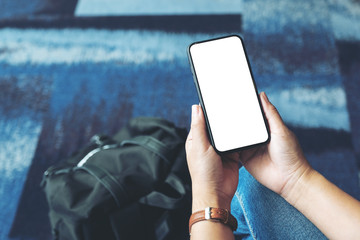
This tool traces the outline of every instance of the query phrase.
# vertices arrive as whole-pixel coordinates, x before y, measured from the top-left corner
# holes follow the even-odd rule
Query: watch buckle
[[[206,207],[205,210],[205,218],[206,220],[210,220],[211,218],[211,207]]]

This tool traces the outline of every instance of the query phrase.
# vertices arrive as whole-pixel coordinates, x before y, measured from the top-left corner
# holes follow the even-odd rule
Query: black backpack
[[[125,127],[113,137],[95,135],[89,145],[58,165],[51,167],[45,172],[42,184],[49,206],[49,216],[54,238],[59,239],[99,239],[103,240],[120,239],[184,239],[188,238],[187,222],[191,213],[191,199],[190,178],[186,163],[184,146],[187,133],[185,129],[178,128],[166,120],[154,118],[135,118]]]

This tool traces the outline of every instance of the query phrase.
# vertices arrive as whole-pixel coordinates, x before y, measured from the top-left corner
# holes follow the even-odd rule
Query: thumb
[[[204,150],[209,147],[210,144],[207,136],[205,120],[202,109],[199,105],[194,105],[192,106],[191,127],[191,131],[190,129],[192,144],[196,149],[200,150]]]
[[[286,130],[287,128],[282,119],[279,113],[276,108],[269,100],[265,92],[261,92],[260,95],[262,105],[267,119],[269,124],[270,130],[270,132],[275,133],[280,133]]]

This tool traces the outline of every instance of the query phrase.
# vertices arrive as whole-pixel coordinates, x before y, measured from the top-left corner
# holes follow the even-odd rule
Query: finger
[[[185,146],[186,152],[190,151],[190,150],[192,146],[192,132],[191,127],[187,137],[185,144]]]
[[[261,92],[260,95],[261,100],[264,111],[269,124],[270,130],[270,132],[274,133],[283,131],[287,128],[282,119],[279,113],[276,108],[269,100],[265,92]]]
[[[206,127],[204,116],[201,107],[198,105],[194,105],[193,104],[192,109],[191,130],[192,144],[196,145],[196,148],[203,148],[198,150],[204,150],[204,148],[207,148],[210,144],[207,136]]]

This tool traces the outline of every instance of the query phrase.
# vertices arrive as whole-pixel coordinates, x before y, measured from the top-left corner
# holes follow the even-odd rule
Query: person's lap
[[[239,184],[231,205],[231,211],[238,221],[238,230],[234,233],[236,239],[327,239],[309,220],[280,196],[263,186],[258,182],[242,167],[239,171]]]

